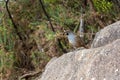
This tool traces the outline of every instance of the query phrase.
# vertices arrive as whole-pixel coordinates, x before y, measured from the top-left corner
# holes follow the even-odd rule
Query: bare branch
[[[12,22],[14,28],[20,40],[22,40],[22,37],[21,36],[15,23],[9,10],[8,4],[9,2],[9,0],[5,0],[6,6],[5,4],[6,8],[6,9],[8,13],[8,15]]]
[[[55,32],[55,31],[51,22],[51,20],[45,9],[44,4],[43,6],[42,0],[39,0],[40,3],[44,12],[44,13],[46,16],[50,24],[52,31]]]

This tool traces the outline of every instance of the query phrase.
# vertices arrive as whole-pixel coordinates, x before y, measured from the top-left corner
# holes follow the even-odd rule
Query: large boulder
[[[106,45],[107,44],[112,42],[117,39],[120,39],[120,21],[117,22],[112,24],[106,27],[98,32],[97,33],[93,42],[91,46],[91,48],[94,48]]]
[[[42,77],[37,80],[120,80],[120,39],[117,38],[120,38],[120,34],[116,34],[116,33],[120,33],[120,21],[115,24],[111,24],[114,25],[116,32],[112,31],[113,27],[108,26],[99,32],[100,33],[96,35],[99,36],[104,36],[101,38],[106,38],[108,40],[103,44],[101,42],[99,46],[96,46],[98,48],[94,48],[95,46],[94,44],[94,47],[90,49],[77,50],[72,52],[70,52],[58,58],[53,58],[47,65],[45,69],[45,70],[41,76]],[[99,40],[100,38],[98,37],[98,40],[96,41],[94,40],[93,44],[98,41],[103,42]],[[112,35],[110,36],[108,38],[108,35],[111,31],[113,33],[109,35]],[[114,40],[112,36],[117,36]],[[119,26],[115,26],[119,24]],[[104,34],[102,32],[103,30]],[[106,35],[106,37],[105,37],[104,35]],[[96,36],[95,40],[97,38]],[[103,35],[101,35],[102,33]],[[117,28],[119,29],[116,29]],[[110,29],[110,32],[109,31]],[[104,39],[103,40],[104,42]]]

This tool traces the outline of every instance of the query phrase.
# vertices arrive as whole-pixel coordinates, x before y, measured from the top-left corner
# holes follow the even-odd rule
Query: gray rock
[[[101,30],[96,34],[95,39],[94,39],[92,44],[91,47],[92,48],[94,48],[106,45],[107,44],[112,42],[117,39],[120,39],[120,21],[117,21],[117,22],[110,25]]]
[[[120,80],[120,38],[112,43],[102,47],[90,49],[86,49],[72,52],[65,54],[64,55],[49,62],[46,67],[44,72],[43,73],[41,79],[37,79],[40,80]]]
[[[38,80],[120,80],[120,38],[120,34],[117,33],[120,33],[120,21],[108,26],[99,32],[96,37],[94,41],[91,49],[75,50],[77,51],[70,52],[61,56],[62,57],[52,59],[46,66],[45,70]],[[97,45],[98,44],[100,45]]]

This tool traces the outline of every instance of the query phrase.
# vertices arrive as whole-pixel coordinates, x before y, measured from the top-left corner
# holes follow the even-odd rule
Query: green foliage
[[[47,26],[44,25],[44,29],[43,29],[45,32],[45,36],[47,41],[52,40],[54,39],[55,35],[55,33],[49,29],[48,30]]]
[[[4,48],[9,51],[13,50],[14,44],[13,40],[13,36],[12,33],[9,32],[7,28],[6,30],[6,27],[2,26],[0,26],[0,34],[1,32],[0,37],[0,44],[4,45]]]
[[[16,24],[19,29],[19,32],[24,36],[33,34],[38,33],[38,36],[36,36],[36,35],[31,38],[26,38],[28,39],[30,39],[25,42],[27,44],[34,39],[36,38],[34,37],[40,37],[35,41],[40,41],[37,43],[37,42],[30,45],[30,49],[31,49],[29,54],[31,54],[30,57],[31,57],[35,67],[40,67],[38,66],[42,64],[41,63],[47,62],[51,59],[46,55],[47,53],[48,52],[43,52],[43,53],[38,51],[36,45],[37,44],[37,45],[41,44],[40,46],[44,49],[46,49],[43,51],[49,51],[49,49],[48,47],[52,47],[49,45],[52,45],[51,41],[54,41],[55,37],[56,36],[54,32],[52,32],[49,26],[51,26],[46,22],[48,21],[46,16],[45,16],[43,11],[40,5],[39,0],[19,0],[13,1],[14,0],[10,1],[9,8],[13,16],[15,24]],[[46,10],[52,21],[52,23],[57,32],[63,31],[57,27],[63,27],[68,29],[68,28],[75,32],[77,32],[79,25],[80,10],[82,5],[85,5],[81,2],[85,0],[78,1],[80,0],[43,0],[45,7]],[[10,19],[9,20],[8,15],[5,14],[7,13],[0,13],[0,18],[1,20],[3,16],[4,18],[5,16],[4,21],[0,22],[0,72],[2,72],[6,69],[14,66],[12,65],[15,61],[13,53],[15,53],[13,49],[14,47],[14,41],[15,43],[18,39],[16,38],[16,34]],[[113,4],[114,3],[107,1],[109,0],[93,0],[94,6],[98,13],[110,13],[110,11],[115,12],[113,11],[112,10]],[[97,22],[96,23],[92,22],[92,18],[95,19],[95,17],[87,17],[89,18],[85,19],[86,32],[91,33],[91,32],[96,33],[98,30],[98,25],[95,25]],[[61,42],[63,48],[67,50],[70,47],[67,44],[68,41],[66,39],[62,39]],[[18,47],[18,52],[27,51],[27,49],[26,48],[20,47],[19,49]],[[35,26],[40,26],[41,29],[37,31],[36,29],[39,29]],[[88,13],[86,9],[85,14],[86,14],[90,13],[88,9]],[[39,34],[39,32],[43,33],[42,36],[42,38]],[[88,37],[86,37],[85,41],[87,44]],[[106,22],[108,22],[108,20],[106,20],[110,18],[105,18]],[[58,52],[62,53],[62,50],[58,50]],[[112,20],[113,18],[111,15],[107,17],[111,17]],[[5,6],[4,5],[4,4],[0,4],[1,5]],[[102,16],[102,15],[103,14],[99,15]],[[87,15],[90,16],[92,15]],[[31,31],[34,30],[33,32]],[[2,44],[2,49],[1,47]],[[32,50],[31,48],[32,46]]]
[[[56,0],[44,0],[44,2],[49,4],[50,3],[56,3],[58,1]]]
[[[89,25],[87,26],[87,30],[89,30],[91,32],[96,33],[98,31],[97,27]]]
[[[12,68],[13,66],[14,59],[13,52],[8,52],[10,53],[5,52],[4,49],[0,49],[0,73],[5,73],[5,71]]]
[[[106,0],[93,0],[94,4],[95,7],[98,12],[103,13],[103,12],[106,13],[110,13],[108,12],[112,11],[113,3]]]
[[[82,0],[78,1],[80,0],[66,0],[65,3],[66,1],[67,8],[71,9],[71,11],[76,12],[76,11],[80,11],[82,2]]]
[[[53,40],[54,38],[54,33],[50,30],[46,32],[48,33],[45,34],[47,40]]]
[[[65,7],[62,6],[58,4],[59,5],[53,6],[54,5],[47,7],[47,11],[49,14],[51,18],[55,23],[64,27],[65,27],[68,26],[66,27],[73,25],[76,20],[75,19],[70,17],[71,15],[71,13],[68,13],[68,12]],[[67,13],[67,14],[66,15],[66,13]]]
[[[31,56],[33,64],[36,66],[34,67],[39,67],[40,63],[42,64],[42,62],[47,62],[51,59],[49,57],[45,55],[46,54],[38,51],[34,51],[36,52],[33,52]]]

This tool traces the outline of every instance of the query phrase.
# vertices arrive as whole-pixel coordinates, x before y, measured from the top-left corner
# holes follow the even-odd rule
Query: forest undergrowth
[[[1,1],[0,2],[0,76],[1,80],[16,80],[20,79],[27,80],[33,80],[38,76],[44,71],[45,66],[51,58],[55,57],[59,57],[64,54],[72,50],[73,48],[69,43],[66,36],[64,34],[64,30],[70,30],[74,32],[75,33],[77,33],[79,28],[81,17],[84,21],[84,33],[87,33],[84,38],[85,45],[90,46],[94,37],[96,32],[108,25],[120,20],[120,5],[119,7],[120,2],[117,2],[117,0],[65,0],[67,1],[61,0],[9,0],[3,1],[5,0]]]

